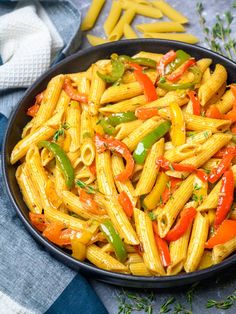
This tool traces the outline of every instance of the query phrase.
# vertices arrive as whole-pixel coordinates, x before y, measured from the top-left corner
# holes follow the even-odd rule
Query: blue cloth
[[[2,170],[0,170],[0,244],[1,248],[0,253],[0,313],[16,313],[5,308],[4,299],[1,298],[1,294],[5,295],[18,304],[23,307],[22,313],[35,313],[60,314],[69,313],[106,314],[107,311],[90,285],[84,277],[56,260],[32,239],[17,216],[14,208],[8,198],[6,194],[2,176]],[[43,5],[52,21],[56,27],[66,44],[53,62],[54,63],[77,50],[80,43],[80,35],[79,28],[81,17],[80,12],[68,1],[55,2],[53,1],[43,1]],[[0,102],[6,104],[11,108],[15,107],[18,101],[24,93],[24,89],[10,90],[0,91]],[[8,1],[0,1],[0,16],[14,9],[15,3]],[[4,115],[0,113],[0,149],[8,120]],[[66,23],[61,23],[62,20],[66,20]]]

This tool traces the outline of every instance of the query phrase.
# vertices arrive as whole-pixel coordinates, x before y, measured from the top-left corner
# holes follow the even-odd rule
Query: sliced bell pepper
[[[30,220],[33,225],[37,229],[42,232],[46,229],[47,225],[45,215],[43,214],[37,214],[30,212],[29,211],[29,216]]]
[[[185,144],[186,139],[185,122],[185,121],[182,110],[181,109],[177,103],[171,103],[170,106],[170,110],[172,126],[170,134],[172,139],[172,142],[174,146],[178,146],[184,144]]]
[[[113,226],[111,222],[112,221],[107,220],[100,224],[100,228],[103,233],[109,242],[110,242],[114,249],[116,255],[119,261],[123,263],[127,258],[127,254],[126,249],[122,240],[117,232]]]
[[[176,191],[179,186],[179,185],[182,181],[181,179],[172,177],[171,176],[170,180],[167,185],[163,193],[162,194],[162,203],[163,203],[162,205],[164,206],[170,198],[174,191]]]
[[[93,163],[88,167],[91,173],[95,176],[96,176],[96,164],[94,160]]]
[[[88,99],[87,95],[83,94],[80,94],[72,85],[72,83],[70,79],[69,78],[65,78],[64,85],[63,83],[63,88],[67,95],[73,100],[75,100],[84,103],[88,103]]]
[[[93,194],[90,194],[85,191],[86,190],[80,189],[79,196],[80,201],[82,202],[86,210],[87,210],[92,213],[96,215],[105,215],[106,213],[106,211],[102,209],[98,209],[98,205],[94,200]]]
[[[180,79],[183,74],[187,71],[187,69],[196,64],[196,63],[195,59],[191,58],[192,59],[187,60],[179,69],[167,76],[167,80],[173,82],[174,82]]]
[[[63,245],[63,241],[61,238],[61,233],[62,231],[65,227],[63,223],[60,223],[58,222],[53,221],[48,224],[46,228],[43,232],[42,235],[55,244],[61,246]]]
[[[227,150],[222,159],[220,163],[214,168],[212,170],[208,178],[208,181],[212,183],[215,183],[224,173],[230,166],[232,159],[235,157],[236,153],[232,151],[234,150],[233,149],[231,150]]]
[[[134,75],[136,79],[140,85],[143,89],[145,97],[147,101],[147,102],[151,102],[157,99],[157,93],[155,87],[152,82],[150,78],[145,74],[142,72],[142,68],[137,64],[133,63],[129,63],[129,64],[134,70]]]
[[[198,169],[197,168],[196,173],[197,177],[203,181],[203,182],[207,182],[208,180],[208,175],[207,174],[204,170]]]
[[[191,56],[182,50],[177,50],[176,53],[176,58],[170,63],[165,67],[165,74],[168,74],[174,71],[175,70],[180,66],[186,61],[191,58]]]
[[[214,156],[214,158],[221,158],[225,156],[227,154],[234,154],[235,156],[236,152],[236,146],[227,146],[229,147],[224,147],[219,150]]]
[[[125,191],[123,191],[119,194],[118,199],[118,200],[120,204],[124,210],[127,216],[130,218],[133,216],[133,205],[130,199]]]
[[[135,112],[136,117],[141,120],[145,120],[150,118],[159,114],[158,109],[154,107],[150,108],[140,107],[142,108],[137,108]]]
[[[115,128],[109,123],[109,119],[107,118],[102,118],[99,122],[103,129],[105,131],[103,132],[109,135],[114,135],[115,133]]]
[[[137,119],[134,112],[118,112],[120,113],[115,113],[110,115],[108,118],[109,123],[113,126],[116,126],[122,123],[130,122],[135,120]]]
[[[142,140],[137,146],[133,154],[134,159],[137,164],[143,164],[145,160],[149,150],[153,144],[166,134],[169,130],[171,125],[170,121],[166,121],[162,123],[158,126],[158,127],[144,137]]]
[[[171,91],[171,90],[194,89],[196,84],[197,84],[200,82],[202,75],[201,71],[200,70],[197,66],[193,66],[188,70],[194,74],[194,78],[192,82],[182,83],[171,84],[167,82],[162,82],[161,78],[158,83],[158,86],[163,89]]]
[[[26,114],[29,116],[34,117],[35,117],[39,109],[40,105],[39,103],[35,103],[33,106],[29,107]]]
[[[175,241],[177,240],[184,235],[190,225],[191,225],[193,220],[197,213],[196,209],[193,207],[189,207],[183,209],[180,215],[180,219],[178,220],[176,224],[167,234],[165,238],[168,242]]]
[[[155,60],[148,58],[139,57],[135,58],[130,57],[126,55],[121,55],[117,58],[121,61],[124,62],[133,62],[141,66],[149,67],[152,68],[156,69],[157,64]]]
[[[236,237],[236,220],[224,220],[217,230],[216,231],[214,235],[206,242],[205,247],[205,248],[210,249],[217,245],[222,244],[229,241],[235,237]]]
[[[165,239],[160,238],[159,234],[158,233],[156,221],[151,224],[153,225],[154,237],[157,247],[161,260],[162,264],[164,267],[168,267],[171,263],[171,259],[169,250],[168,245]]]
[[[194,91],[190,91],[187,93],[192,103],[193,110],[193,114],[199,116],[201,113],[201,105],[199,100],[197,96],[196,97],[196,92]]]
[[[225,218],[230,210],[233,201],[234,187],[234,177],[233,172],[230,168],[230,170],[226,171],[223,176],[222,179],[222,183],[219,195],[218,204],[216,211],[214,225],[215,228],[218,228]]]
[[[118,59],[112,59],[111,61],[112,69],[110,75],[106,74],[108,75],[98,72],[97,71],[98,76],[102,79],[107,83],[113,83],[117,81],[122,78],[123,75],[125,71],[125,67],[123,63]]]
[[[133,173],[134,167],[134,161],[130,152],[127,146],[122,142],[111,137],[107,138],[102,137],[100,134],[96,133],[95,138],[95,145],[98,152],[98,153],[102,153],[103,152],[107,149],[111,150],[112,152],[114,151],[122,156],[126,161],[126,165],[125,170],[118,175],[116,177],[117,180],[122,182],[127,180]]]
[[[38,111],[44,95],[44,92],[39,93],[35,98],[35,102],[34,105],[29,108],[28,109],[26,114],[32,117],[35,117]]]
[[[170,162],[162,156],[161,156],[157,158],[156,163],[157,167],[160,167],[167,171],[168,170],[180,171],[193,172],[196,170],[196,167],[193,166],[188,164],[180,164],[173,162],[172,163]]]
[[[177,54],[176,53],[174,50],[171,50],[164,55],[162,57],[160,60],[158,66],[157,64],[157,69],[160,75],[163,76],[165,75],[165,67],[169,64],[175,59],[176,59]]]
[[[211,105],[207,110],[206,113],[206,117],[216,119],[224,119],[224,116],[215,105]]]
[[[67,187],[70,189],[73,187],[74,183],[74,170],[69,159],[66,154],[63,150],[58,144],[51,142],[46,141],[42,141],[38,143],[38,145],[40,148],[44,147],[51,151],[56,159],[56,161],[61,171],[64,176]]]

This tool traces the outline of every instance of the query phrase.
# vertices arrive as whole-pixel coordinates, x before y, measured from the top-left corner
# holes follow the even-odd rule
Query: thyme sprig
[[[206,20],[204,16],[204,8],[202,3],[198,2],[196,5],[196,11],[199,17],[199,21],[203,31],[205,35],[205,40],[208,44],[210,48],[214,51],[224,55],[233,60],[236,60],[236,40],[232,38],[231,34],[232,32],[231,26],[234,19],[230,11],[226,11],[221,18],[217,13],[215,23],[211,29],[207,25]],[[236,3],[232,4],[232,8],[236,8]]]
[[[232,306],[233,306],[236,300],[236,289],[231,295],[227,296],[225,300],[221,301],[212,300],[212,299],[207,301],[206,306],[206,308],[210,308],[214,307],[218,309],[228,309]]]
[[[127,290],[123,289],[117,293],[118,303],[119,301],[118,308],[118,314],[130,314],[134,311],[142,312],[150,314],[154,313],[153,312],[153,306],[154,296],[153,292],[149,293],[148,294],[144,296],[140,296],[139,294],[135,293],[128,292]]]

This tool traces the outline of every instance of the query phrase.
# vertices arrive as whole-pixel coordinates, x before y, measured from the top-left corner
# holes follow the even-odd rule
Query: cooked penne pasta
[[[212,251],[212,255],[213,263],[216,264],[220,263],[222,261],[227,257],[233,253],[236,249],[236,238],[234,238],[228,241],[223,244],[219,244],[215,246],[214,247]]]

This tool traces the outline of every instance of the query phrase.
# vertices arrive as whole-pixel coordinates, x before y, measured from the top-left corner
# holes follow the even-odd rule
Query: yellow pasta
[[[120,18],[118,22],[109,35],[108,39],[112,41],[117,40],[118,40],[122,37],[124,30],[124,26],[125,24],[129,24],[131,23],[135,16],[135,10],[132,8],[128,8],[123,14]]]
[[[212,251],[212,255],[213,263],[215,264],[219,263],[227,257],[236,250],[236,240],[235,236],[234,238],[228,241],[223,244],[215,245]]]
[[[204,252],[204,246],[208,236],[208,232],[209,226],[208,218],[205,214],[205,216],[200,213],[198,213],[195,218],[192,231],[189,245],[188,250],[187,257],[186,261],[184,265],[184,268],[186,272],[191,272],[197,269],[201,259]]]
[[[124,37],[127,39],[133,39],[138,38],[137,34],[135,32],[129,24],[124,24]]]
[[[153,38],[166,39],[180,41],[192,44],[195,44],[200,41],[199,40],[197,37],[191,34],[186,33],[182,34],[176,33],[161,33],[147,32],[145,33],[144,34],[144,38]]]
[[[71,101],[71,102],[67,110],[66,121],[68,128],[67,132],[69,135],[71,140],[70,143],[69,151],[72,152],[73,152],[77,151],[80,147],[80,132],[81,114],[80,105],[75,101]]]
[[[156,164],[156,159],[162,155],[163,155],[164,147],[164,139],[162,139],[153,145],[146,159],[142,172],[141,176],[136,186],[135,193],[136,196],[146,194],[150,192],[156,180],[158,172],[158,170],[155,166]]]
[[[110,41],[108,39],[102,38],[91,34],[87,34],[86,36],[89,43],[93,46],[95,46],[107,43]]]
[[[91,29],[95,23],[105,2],[105,0],[93,0],[91,4],[87,13],[82,22],[81,29],[83,31]]]
[[[165,15],[172,20],[179,23],[183,24],[188,23],[188,19],[184,16],[178,11],[174,9],[174,8],[164,1],[153,1],[152,4],[162,11],[164,15]]]
[[[121,2],[124,9],[132,9],[138,14],[149,17],[157,19],[162,17],[162,13],[159,9],[149,6],[137,3],[132,2],[134,1],[125,0]]]
[[[185,28],[180,23],[176,22],[169,22],[169,21],[167,22],[148,23],[140,24],[136,25],[137,30],[144,33],[153,32],[161,33],[166,32],[184,32],[185,30]]]
[[[121,14],[122,10],[120,2],[112,0],[112,5],[108,15],[104,23],[103,27],[106,35],[108,36],[114,28],[117,22],[118,21]]]

